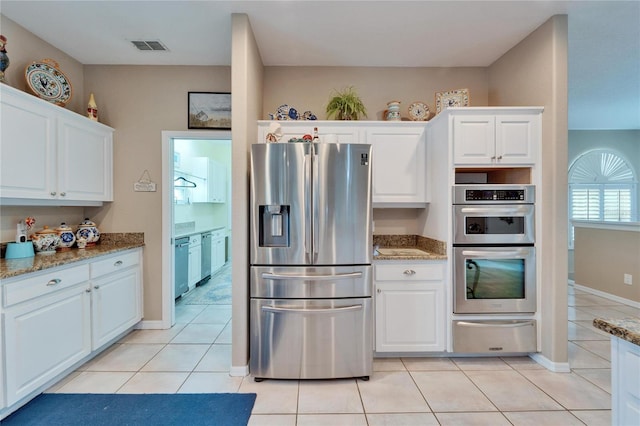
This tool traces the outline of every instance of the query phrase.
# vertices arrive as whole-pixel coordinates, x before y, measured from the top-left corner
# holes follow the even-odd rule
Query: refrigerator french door
[[[253,144],[251,158],[250,317],[251,374],[256,378],[313,379],[347,377],[368,377],[372,370],[372,312],[371,305],[372,283],[371,261],[372,257],[371,146],[364,144],[337,144],[281,143],[283,144]]]

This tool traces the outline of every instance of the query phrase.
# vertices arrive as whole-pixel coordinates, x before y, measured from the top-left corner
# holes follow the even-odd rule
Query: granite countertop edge
[[[22,275],[45,270],[103,256],[144,246],[144,237],[143,233],[118,233],[114,234],[102,234],[99,243],[94,246],[84,249],[72,248],[71,250],[58,252],[50,255],[43,255],[37,254],[33,257],[13,259],[0,258],[0,279],[6,279]]]
[[[617,319],[601,318],[595,318],[593,321],[593,326],[614,336],[622,339],[636,345],[640,346],[640,319],[634,318]]]

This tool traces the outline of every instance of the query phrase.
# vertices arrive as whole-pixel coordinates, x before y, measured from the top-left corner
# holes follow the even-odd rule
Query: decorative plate
[[[459,89],[450,91],[442,92],[437,92],[435,97],[436,105],[436,114],[440,113],[443,110],[450,107],[464,107],[469,106],[469,94],[468,89]]]
[[[52,59],[44,59],[39,62],[34,62],[26,67],[25,72],[25,76],[28,87],[37,96],[56,105],[65,106],[72,96],[72,86],[65,74],[58,69],[58,63]]]
[[[409,118],[414,121],[424,121],[428,120],[430,113],[428,106],[422,102],[414,102],[408,107]]]

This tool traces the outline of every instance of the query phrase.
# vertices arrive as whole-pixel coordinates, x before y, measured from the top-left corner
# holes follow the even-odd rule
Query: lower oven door
[[[530,246],[502,247],[454,247],[454,313],[482,314],[505,313],[536,313],[536,271],[535,248]]]
[[[350,299],[319,299],[309,300],[281,299],[251,299],[250,314],[250,373],[257,378],[304,379],[320,379],[370,376],[372,372],[372,317],[371,298],[354,298]]]
[[[461,321],[453,321],[453,351],[457,353],[531,353],[537,351],[536,320],[479,320]]]

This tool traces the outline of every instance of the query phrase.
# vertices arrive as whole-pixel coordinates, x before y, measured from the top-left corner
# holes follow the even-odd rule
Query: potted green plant
[[[326,108],[327,118],[330,119],[333,117],[338,120],[358,120],[361,115],[366,117],[366,109],[360,98],[351,85],[341,91],[334,90],[335,94],[330,100]]]

